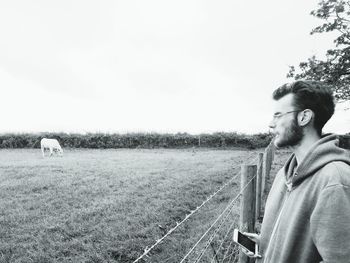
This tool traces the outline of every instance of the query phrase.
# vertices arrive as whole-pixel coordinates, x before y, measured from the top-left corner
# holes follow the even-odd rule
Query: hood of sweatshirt
[[[296,170],[297,162],[295,154],[292,154],[286,163],[283,169],[286,176],[287,185],[295,186],[299,184],[306,178],[313,174],[327,164],[334,161],[341,161],[346,163],[350,165],[350,151],[348,151],[339,147],[339,140],[337,135],[333,134],[325,134],[322,138],[315,143],[309,150],[299,165]]]

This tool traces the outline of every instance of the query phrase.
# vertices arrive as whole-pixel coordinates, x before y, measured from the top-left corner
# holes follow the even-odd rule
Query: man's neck
[[[306,133],[303,138],[299,144],[293,147],[293,151],[295,155],[297,160],[297,164],[299,165],[305,157],[310,148],[321,138],[316,132],[312,132],[314,133]]]

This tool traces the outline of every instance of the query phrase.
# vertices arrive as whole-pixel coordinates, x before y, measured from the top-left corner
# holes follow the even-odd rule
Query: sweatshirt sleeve
[[[325,263],[332,262],[342,263],[349,262],[350,258],[350,187],[343,185],[333,185],[323,189],[316,204],[316,206],[311,216],[311,234],[318,251]]]

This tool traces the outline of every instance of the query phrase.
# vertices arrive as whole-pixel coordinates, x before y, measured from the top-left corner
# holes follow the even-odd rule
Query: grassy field
[[[223,150],[207,149],[166,149],[70,150],[66,150],[64,157],[42,158],[39,149],[22,149],[10,150],[2,149],[0,155],[0,262],[132,262],[143,253],[144,248],[151,245],[179,222],[209,196],[240,171],[240,165],[252,161],[256,156],[257,151],[230,149]],[[239,191],[239,176],[236,181],[229,185],[153,250],[146,262],[179,262],[187,252]],[[205,258],[211,258],[215,249],[220,249],[219,240],[214,241]],[[235,221],[239,207],[238,201],[227,224]],[[227,232],[228,225],[223,227],[223,234]],[[282,164],[277,162],[276,169]]]

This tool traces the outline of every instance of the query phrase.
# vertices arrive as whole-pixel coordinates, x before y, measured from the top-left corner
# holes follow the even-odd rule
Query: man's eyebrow
[[[276,112],[272,115],[276,115],[281,114],[281,112]]]

